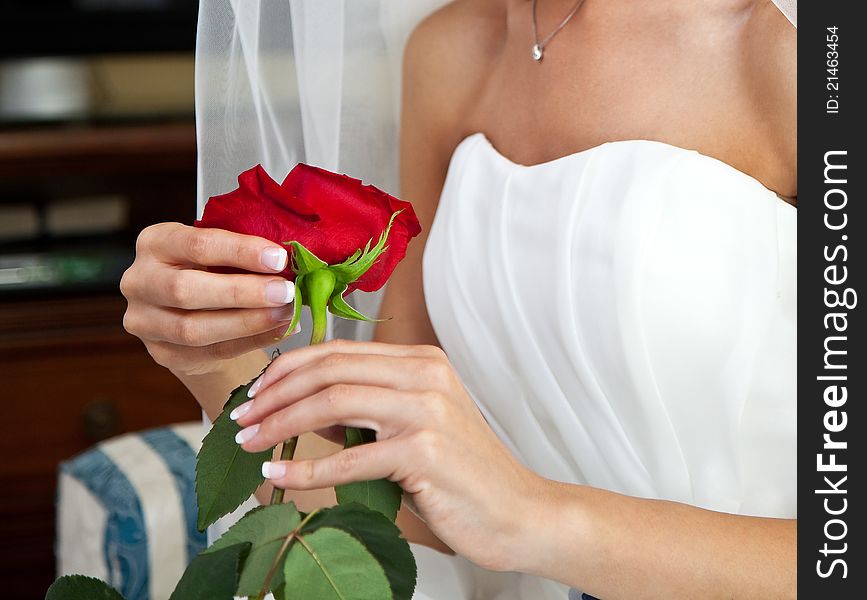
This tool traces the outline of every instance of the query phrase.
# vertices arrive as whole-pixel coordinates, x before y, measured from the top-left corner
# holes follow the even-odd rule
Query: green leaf
[[[252,382],[234,389],[225,405],[223,411],[215,421],[211,430],[204,439],[197,458],[196,473],[196,492],[198,500],[198,529],[203,530],[218,519],[236,509],[263,483],[264,478],[261,474],[261,464],[272,457],[272,448],[258,453],[247,453],[235,441],[235,436],[242,428],[228,416],[233,409],[249,399],[246,394]]]
[[[377,560],[384,570],[389,581],[395,600],[410,600],[415,589],[417,573],[414,557],[407,541],[402,538],[399,528],[385,516],[356,503],[337,506],[317,512],[302,529],[302,534],[323,527],[332,527],[344,530],[358,539]]]
[[[388,600],[393,598],[388,580],[382,567],[357,539],[344,531],[326,527],[296,539],[289,551],[284,567],[285,588],[282,595],[287,600]]]
[[[243,542],[250,542],[252,546],[244,563],[237,589],[237,595],[255,597],[261,589],[268,573],[287,535],[291,534],[301,524],[301,516],[293,503],[287,503],[258,507],[250,511],[209,547],[203,553],[212,553]],[[276,578],[271,582],[273,587],[278,587],[283,581]]]
[[[225,547],[218,551],[200,554],[190,562],[169,600],[233,600],[238,585],[239,569],[243,563],[251,547],[249,541]]]
[[[339,505],[356,502],[364,506],[377,511],[394,521],[401,504],[402,488],[396,483],[383,478],[378,480],[355,482],[334,487]],[[361,430],[346,426],[345,433],[345,449],[375,441],[375,433],[369,430]]]
[[[327,263],[321,260],[297,241],[291,241],[286,243],[293,247],[293,270],[298,274],[306,274],[319,269],[327,267]]]
[[[386,243],[390,230],[395,219],[402,211],[399,210],[392,214],[386,230],[382,232],[376,245],[371,249],[369,241],[361,255],[356,257],[357,253],[342,263],[328,267],[337,277],[339,283],[351,283],[355,281],[364,274],[387,249]]]
[[[337,286],[329,302],[329,311],[333,314],[341,318],[353,320],[372,322],[381,322],[382,320],[376,319],[372,319],[362,314],[347,303],[343,296],[349,285],[344,283]]]
[[[124,600],[121,594],[104,582],[98,579],[81,575],[72,575],[58,578],[49,588],[46,593],[45,600]]]

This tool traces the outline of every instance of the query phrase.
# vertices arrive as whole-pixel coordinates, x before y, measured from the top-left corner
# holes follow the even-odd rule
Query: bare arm
[[[428,315],[423,289],[422,260],[426,243],[434,218],[452,150],[457,143],[459,132],[454,124],[455,117],[453,88],[438,85],[444,78],[443,71],[452,69],[444,46],[449,41],[442,28],[455,10],[454,4],[431,16],[418,27],[408,42],[404,56],[400,150],[400,198],[411,202],[422,226],[422,233],[408,246],[406,258],[398,265],[387,286],[380,311],[380,316],[390,318],[377,326],[374,336],[376,341],[394,344],[422,344],[439,345]],[[452,552],[419,517],[403,506],[398,517],[398,523],[407,539],[447,553]]]
[[[757,3],[744,36],[745,50],[742,60],[746,61],[745,75],[748,79],[748,87],[752,92],[754,104],[760,112],[764,129],[761,133],[768,139],[770,151],[753,158],[758,163],[766,163],[763,168],[775,184],[774,189],[787,198],[796,198],[797,191],[797,32],[777,7],[769,0]]]
[[[462,73],[455,51],[454,24],[467,16],[461,13],[464,3],[457,2],[442,9],[422,22],[409,39],[404,55],[400,149],[400,196],[412,204],[422,226],[421,235],[409,245],[405,259],[396,269],[387,286],[380,314],[391,319],[378,325],[374,336],[377,341],[401,344],[438,344],[428,316],[422,284],[422,259],[428,235],[431,228],[453,149],[460,139],[458,120],[461,104],[468,101],[468,84],[462,82],[472,80],[471,74]]]
[[[540,529],[523,537],[533,546],[523,553],[528,561],[521,570],[568,583],[607,600],[622,598],[752,598],[764,600],[796,597],[796,521],[742,516],[709,511],[679,503],[635,498],[589,487],[545,482],[545,502],[535,504],[535,519],[528,520],[528,527]]]

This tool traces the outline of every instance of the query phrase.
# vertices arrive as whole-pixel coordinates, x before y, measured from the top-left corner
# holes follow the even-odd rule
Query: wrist
[[[571,568],[567,564],[587,542],[589,530],[585,507],[580,494],[581,487],[547,479],[534,474],[535,480],[526,495],[528,504],[523,514],[521,539],[516,547],[521,549],[512,568],[517,571],[555,580],[563,581],[563,573]]]
[[[213,421],[219,414],[226,400],[231,392],[240,385],[245,384],[261,372],[268,363],[268,355],[262,350],[257,350],[230,360],[215,362],[211,368],[193,373],[182,372],[170,369],[175,376],[183,383],[196,399],[209,418]]]

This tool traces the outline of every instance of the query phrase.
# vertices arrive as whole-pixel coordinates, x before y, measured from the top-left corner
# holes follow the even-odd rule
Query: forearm
[[[257,350],[221,364],[219,369],[203,375],[188,375],[175,373],[194,396],[212,423],[220,413],[229,393],[237,387],[248,382],[261,372],[269,361],[267,354],[262,350]],[[333,488],[304,492],[287,492],[285,499],[294,501],[300,510],[307,511],[323,506],[329,506],[335,504]],[[306,458],[322,456],[334,451],[337,446],[311,433],[301,437],[297,453],[298,458]],[[256,492],[257,500],[262,504],[267,504],[270,500],[272,486],[266,482]]]
[[[516,566],[521,570],[566,583],[607,600],[619,598],[794,598],[796,569],[796,521],[741,516],[709,511],[678,503],[634,498],[593,488],[545,481],[540,487],[527,538],[526,564]]]

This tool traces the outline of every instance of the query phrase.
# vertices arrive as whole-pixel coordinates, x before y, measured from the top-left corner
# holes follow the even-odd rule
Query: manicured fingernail
[[[258,432],[260,425],[256,424],[241,430],[236,434],[235,439],[236,443],[241,444],[245,443],[249,441],[255,437]]]
[[[229,416],[233,421],[238,419],[249,412],[252,407],[252,401],[248,401],[238,406],[233,410],[232,410]],[[252,397],[249,391],[248,396]]]
[[[271,462],[267,461],[263,463],[261,468],[263,476],[268,479],[278,479],[284,477],[286,473],[286,467],[283,463]]]
[[[284,304],[290,303],[294,300],[295,290],[295,286],[293,282],[286,280],[281,281],[272,281],[267,284],[266,289],[266,297],[269,302]]]
[[[263,381],[264,375],[260,375],[260,377],[252,384],[247,393],[248,398],[254,398],[256,394],[261,387]]]
[[[290,305],[284,305],[284,306],[273,308],[271,310],[271,317],[273,321],[278,322],[282,322],[291,321],[294,315],[294,306]]]
[[[287,249],[275,247],[270,247],[263,250],[261,257],[261,262],[266,268],[278,271],[283,271],[286,267],[288,259]]]
[[[301,328],[300,323],[298,323],[290,333],[288,324],[277,330],[277,336],[273,339],[278,342],[284,339],[287,335],[294,335],[301,332]]]

